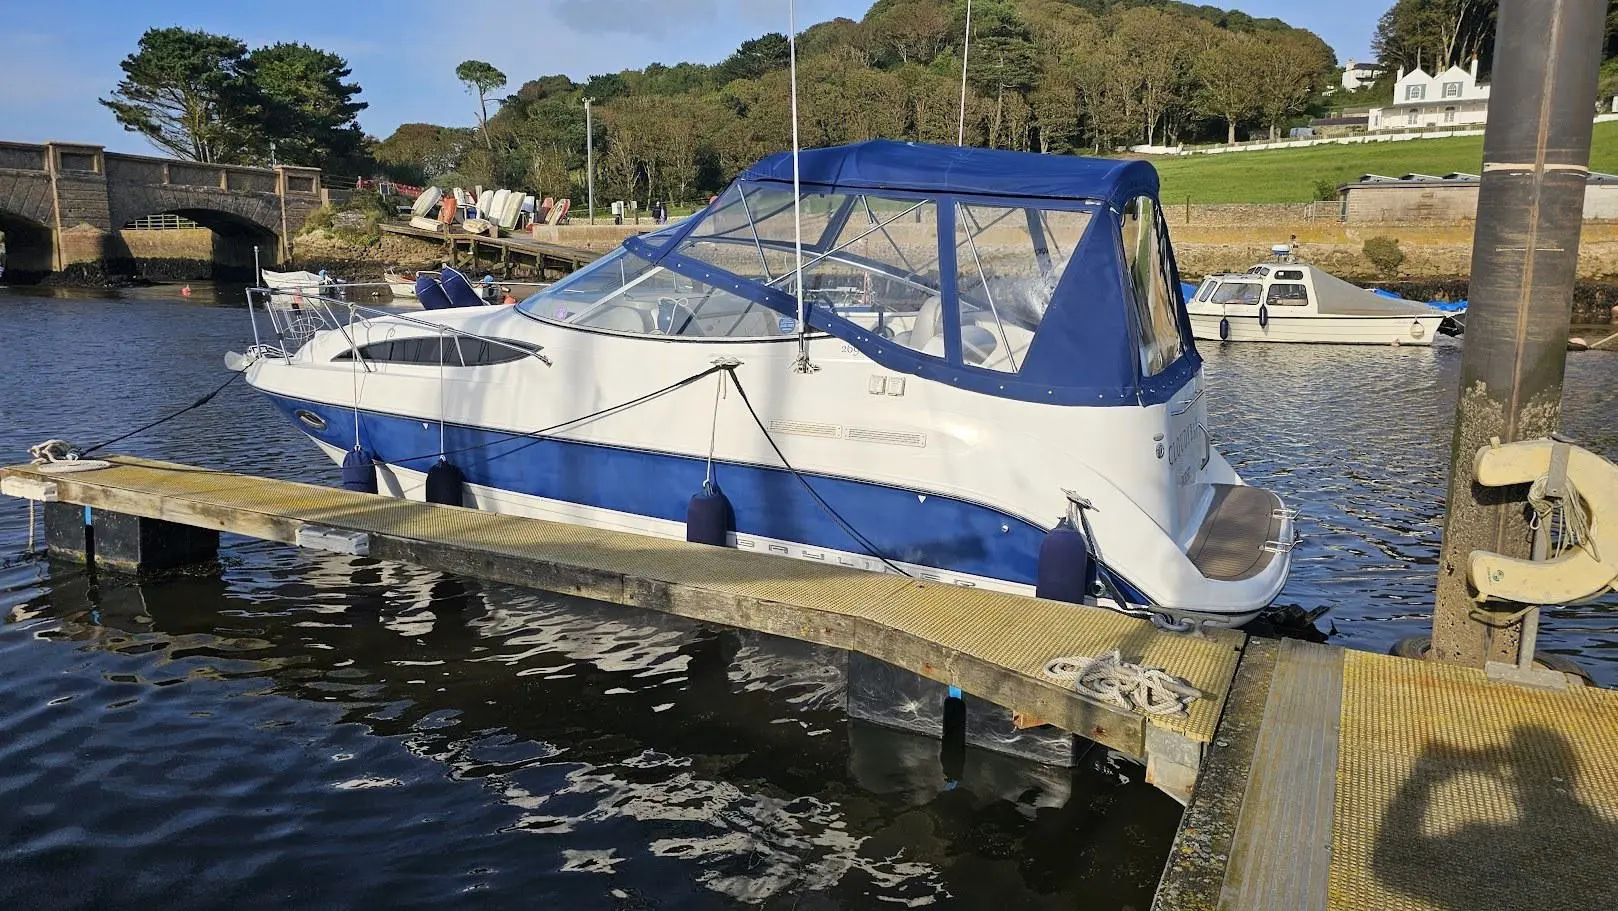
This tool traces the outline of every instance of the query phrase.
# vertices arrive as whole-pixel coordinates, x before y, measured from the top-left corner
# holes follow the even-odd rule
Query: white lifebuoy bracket
[[[1581,447],[1548,439],[1485,446],[1477,454],[1473,465],[1478,484],[1493,487],[1527,484],[1551,475],[1553,459],[1560,448],[1566,455],[1565,476],[1571,488],[1567,493],[1581,498],[1589,519],[1589,539],[1558,557],[1538,561],[1515,558],[1477,549],[1469,554],[1469,577],[1481,600],[1495,599],[1523,604],[1567,604],[1597,595],[1618,584],[1618,467]]]

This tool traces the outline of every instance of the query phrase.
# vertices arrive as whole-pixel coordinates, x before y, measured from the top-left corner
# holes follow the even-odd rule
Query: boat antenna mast
[[[810,361],[807,334],[807,312],[803,275],[802,207],[797,75],[795,0],[789,0],[789,62],[791,101],[794,211],[795,287],[797,314],[798,353],[793,369],[800,373],[810,373],[819,369]]]
[[[972,0],[967,0],[965,16],[965,38],[963,48],[962,74],[960,98],[958,128],[958,146],[964,146],[964,125],[966,112],[967,90],[967,71],[969,59],[972,17],[971,19]]]

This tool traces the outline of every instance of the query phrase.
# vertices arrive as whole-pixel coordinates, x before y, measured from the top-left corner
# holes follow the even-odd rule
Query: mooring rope
[[[1550,478],[1542,475],[1532,483],[1527,499],[1535,515],[1534,521],[1536,529],[1545,523],[1554,523],[1544,527],[1548,535],[1554,530],[1561,532],[1554,537],[1554,550],[1551,556],[1560,556],[1571,548],[1583,546],[1597,562],[1601,559],[1590,531],[1590,521],[1583,502],[1571,480],[1565,481],[1566,492],[1561,498],[1553,498],[1547,495]]]
[[[1071,685],[1080,694],[1116,707],[1152,715],[1186,715],[1189,705],[1203,694],[1184,680],[1170,675],[1162,669],[1124,661],[1119,650],[1099,657],[1060,657],[1047,662],[1043,672],[1048,678]]]

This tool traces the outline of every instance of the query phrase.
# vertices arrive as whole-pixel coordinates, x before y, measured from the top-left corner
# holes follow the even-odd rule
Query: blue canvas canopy
[[[1166,402],[1200,367],[1157,200],[1157,172],[1146,162],[938,146],[882,140],[800,153],[804,300],[809,327],[840,338],[886,368],[998,397],[1057,404],[1120,405]],[[582,326],[608,317],[587,308],[593,301],[611,305],[625,326],[655,326],[663,334],[758,338],[763,325],[780,338],[797,333],[798,307],[792,155],[778,153],[748,168],[713,204],[678,226],[624,241],[624,247],[522,305],[528,315],[577,314]],[[680,276],[687,287],[659,284],[658,268]],[[633,307],[646,310],[645,319],[624,314]]]
[[[846,146],[801,151],[800,178],[804,185],[850,189],[901,190],[942,193],[1101,201],[1117,207],[1142,194],[1157,198],[1159,183],[1155,169],[1144,161],[1036,154],[967,147],[954,147],[886,140],[874,140]],[[794,165],[790,151],[763,159],[741,175],[743,180],[792,183]]]

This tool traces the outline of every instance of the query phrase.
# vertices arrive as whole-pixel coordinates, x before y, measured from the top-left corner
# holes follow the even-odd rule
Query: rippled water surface
[[[1178,806],[1139,780],[1139,771],[1098,749],[1073,773],[1056,773],[975,751],[947,774],[935,743],[847,721],[835,655],[805,645],[414,569],[227,538],[219,569],[142,584],[28,556],[27,509],[10,499],[0,506],[0,907],[190,908],[251,907],[839,908],[908,907],[1145,909],[1178,819]],[[1459,350],[1232,346],[1206,350],[1216,440],[1245,476],[1303,507],[1305,533],[1282,604],[1333,608],[1321,625],[1341,644],[1379,650],[1428,623]],[[251,337],[235,295],[157,290],[41,298],[0,291],[0,451],[9,462],[47,436],[92,443],[186,403],[225,379],[220,354]],[[212,404],[118,446],[119,451],[330,484],[336,472],[254,395],[236,384]],[[1618,356],[1584,353],[1570,358],[1565,427],[1610,458],[1618,452]],[[1541,646],[1574,655],[1605,685],[1618,685],[1618,616],[1611,603],[1550,612]]]
[[[1096,748],[1077,771],[1057,772],[974,750],[946,769],[936,742],[850,722],[843,713],[838,655],[802,644],[368,560],[349,559],[227,537],[218,569],[142,584],[28,556],[27,508],[0,499],[0,900],[0,908],[354,908],[803,909],[899,907],[1146,909],[1179,817],[1177,804],[1141,781],[1139,770]],[[252,338],[238,295],[200,290],[185,302],[171,289],[39,298],[0,290],[0,459],[19,462],[28,446],[53,436],[90,444],[186,404],[227,378],[220,355]],[[209,405],[117,446],[119,452],[333,484],[336,471],[240,383]]]

